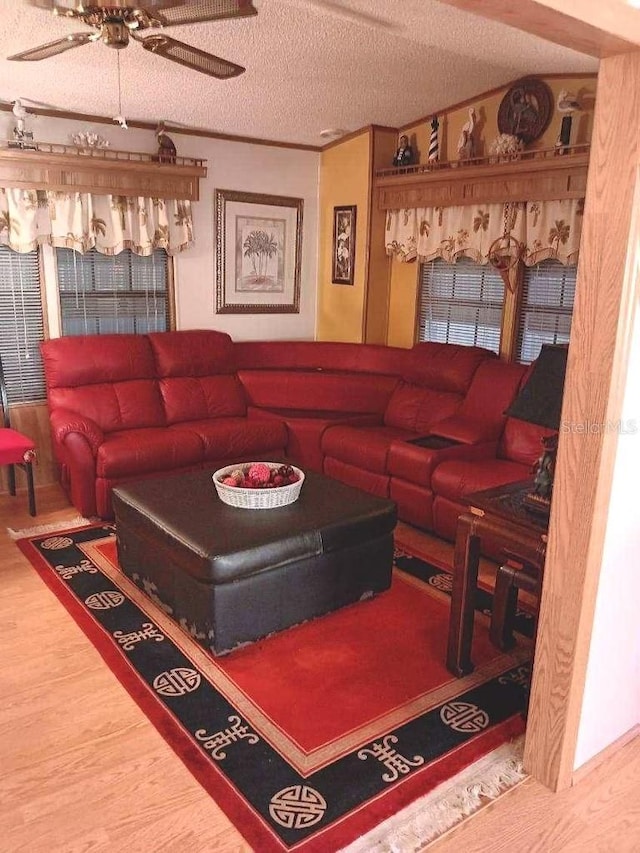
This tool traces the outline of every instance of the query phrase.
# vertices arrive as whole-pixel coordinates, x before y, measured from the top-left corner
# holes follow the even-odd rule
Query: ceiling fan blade
[[[194,2],[187,5],[174,6],[158,12],[154,11],[151,17],[163,26],[179,25],[257,15],[257,10],[253,5],[252,0],[199,0],[199,2]],[[149,5],[143,2],[144,7]],[[150,11],[147,7],[146,11]]]
[[[81,46],[90,42],[95,41],[100,37],[100,33],[84,32],[80,33],[72,33],[62,39],[33,48],[11,56],[6,58],[9,60],[22,61],[39,61],[59,54],[73,48]]]
[[[88,8],[95,9],[124,10],[138,7],[129,0],[92,0],[85,2],[81,0],[26,0],[30,5],[52,11],[59,15],[79,17],[87,12]],[[183,0],[145,0],[144,5],[148,11],[176,5],[185,1]]]
[[[200,72],[219,79],[226,79],[243,73],[246,69],[242,66],[237,65],[194,47],[164,35],[154,35],[144,38],[136,38],[146,50]]]

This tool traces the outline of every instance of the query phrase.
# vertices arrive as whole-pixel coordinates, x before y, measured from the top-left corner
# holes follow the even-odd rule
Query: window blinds
[[[467,258],[460,257],[455,264],[449,264],[439,258],[421,266],[418,329],[418,340],[479,346],[498,352],[500,343],[501,321],[504,298],[504,284],[499,273],[492,267],[479,265]]]
[[[517,337],[517,359],[523,363],[530,363],[536,359],[543,344],[563,344],[569,341],[575,293],[577,267],[564,265],[554,260],[546,260],[532,267],[525,267],[524,271],[522,301],[519,317]]]
[[[169,326],[169,313],[167,256],[165,250],[156,250],[151,256],[139,256],[126,249],[116,255],[106,255],[93,250],[82,255],[70,249],[56,249],[62,335],[125,333],[144,333],[167,330]]]
[[[0,249],[0,350],[10,403],[39,401],[45,398],[45,386],[39,346],[44,337],[44,328],[41,293],[39,259],[37,250],[26,253],[18,253],[4,245]]]

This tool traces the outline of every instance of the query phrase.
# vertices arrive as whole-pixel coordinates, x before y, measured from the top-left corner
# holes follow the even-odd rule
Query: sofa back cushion
[[[458,409],[463,398],[461,394],[428,388],[408,382],[401,382],[392,395],[384,415],[384,422],[386,426],[407,430],[425,435],[432,431],[432,427],[439,421],[450,416]]]
[[[465,443],[471,443],[479,441],[497,441],[503,432],[506,420],[505,411],[517,394],[527,368],[523,365],[505,362],[496,359],[482,362],[474,376],[470,387],[458,411],[450,418],[437,424],[434,431],[439,435]]]
[[[222,417],[245,416],[247,407],[242,387],[235,375],[221,375],[216,376],[176,377],[160,380],[160,389],[168,424]]]
[[[233,341],[228,334],[212,330],[186,330],[170,332],[152,333],[148,335],[158,378],[207,376],[223,374],[233,374],[237,368]]]
[[[489,359],[497,359],[496,354],[483,348],[430,342],[423,342],[415,345],[410,352],[410,357],[404,375],[406,381],[440,391],[452,392],[464,395],[469,387],[476,371],[481,363]]]
[[[41,346],[47,390],[47,397],[50,410],[65,408],[90,418],[106,433],[122,429],[163,426],[166,422],[150,344],[146,335],[102,335],[72,336],[44,341]]]
[[[311,370],[239,370],[239,376],[250,404],[261,408],[285,410],[382,414],[398,381],[396,377],[372,374],[338,372],[321,369]]]
[[[245,341],[234,343],[238,369],[329,371],[347,371],[351,373],[360,373],[400,377],[406,372],[411,356],[411,351],[403,348],[372,344],[320,341]]]
[[[235,373],[235,355],[233,342],[228,334],[210,330],[187,330],[183,331],[150,334],[149,338],[154,356],[167,423],[172,424],[221,417],[242,416],[246,415],[246,397]]]
[[[75,387],[136,379],[152,379],[156,377],[153,355],[147,335],[108,334],[102,335],[69,336],[44,341],[41,346],[47,386],[49,390],[64,387]]]

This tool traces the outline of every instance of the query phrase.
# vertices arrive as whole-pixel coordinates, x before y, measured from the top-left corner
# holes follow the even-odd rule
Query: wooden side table
[[[473,672],[474,666],[471,657],[479,560],[482,540],[488,538],[507,552],[514,552],[542,572],[546,553],[548,519],[525,508],[521,499],[534,487],[531,481],[523,481],[475,493],[466,498],[470,509],[459,517],[456,536],[453,571],[453,582],[447,654],[447,667],[457,678]]]

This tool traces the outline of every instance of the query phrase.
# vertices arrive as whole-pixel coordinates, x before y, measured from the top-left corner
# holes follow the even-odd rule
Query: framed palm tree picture
[[[216,313],[299,313],[303,206],[303,199],[218,189],[215,194],[216,261]]]
[[[332,283],[353,285],[354,279],[356,211],[356,206],[336,206],[334,210],[333,238],[332,273]]]

